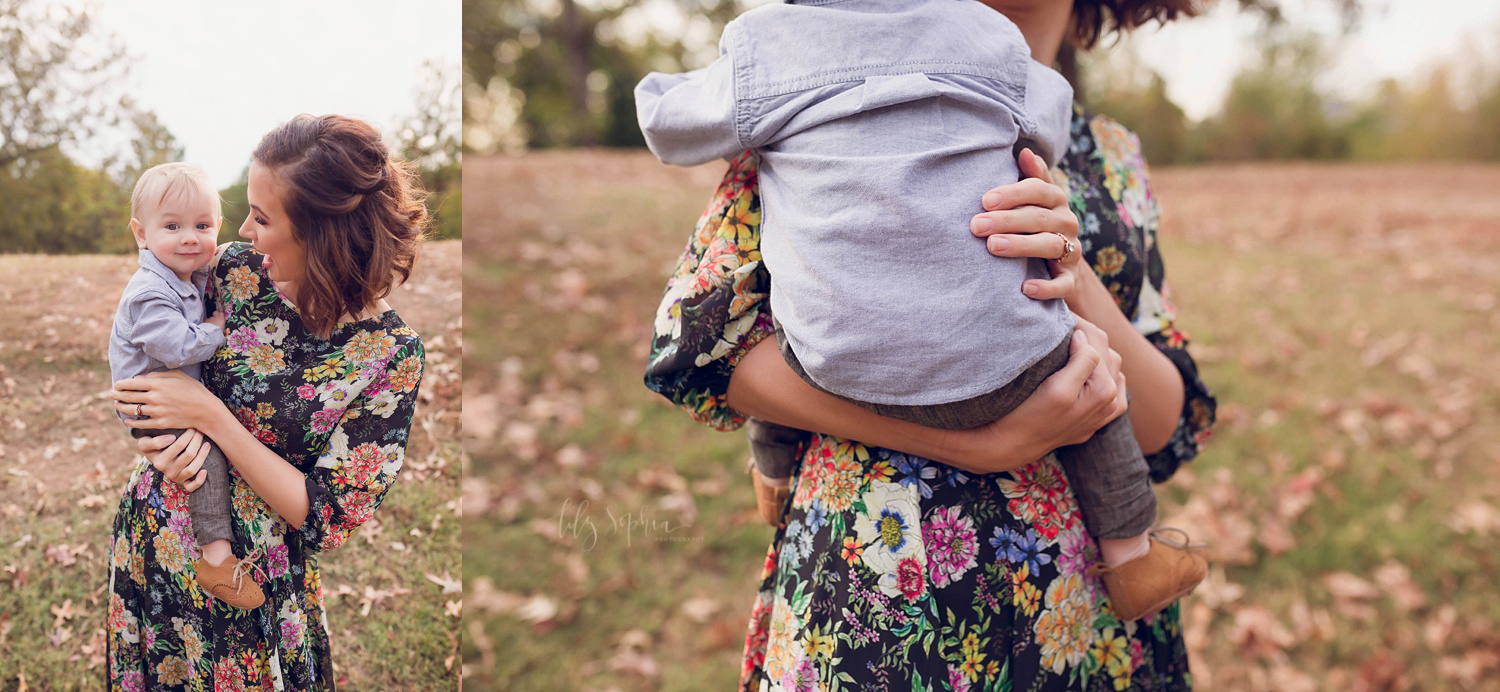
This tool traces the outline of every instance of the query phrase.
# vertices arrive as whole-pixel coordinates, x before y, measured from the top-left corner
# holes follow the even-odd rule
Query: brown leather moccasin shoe
[[[205,592],[228,605],[236,608],[248,610],[256,608],[263,604],[265,600],[264,595],[258,584],[251,578],[249,572],[253,567],[250,563],[231,556],[217,567],[200,558],[195,564],[198,583]]]
[[[1098,563],[1090,570],[1101,575],[1117,616],[1123,621],[1136,620],[1158,612],[1192,591],[1206,576],[1207,561],[1184,541],[1165,540],[1154,530],[1150,537],[1150,547],[1147,554],[1113,568]]]
[[[790,496],[790,486],[778,487],[767,482],[759,471],[751,467],[750,472],[755,491],[757,508],[764,521],[771,526],[776,527],[781,524],[787,501]]]

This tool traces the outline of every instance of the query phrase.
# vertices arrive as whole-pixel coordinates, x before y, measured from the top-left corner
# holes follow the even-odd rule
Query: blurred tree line
[[[1060,67],[1074,81],[1081,100],[1090,108],[1119,120],[1139,133],[1149,160],[1157,165],[1211,161],[1304,159],[1404,160],[1415,159],[1500,159],[1500,67],[1475,54],[1462,55],[1414,83],[1384,82],[1365,100],[1348,101],[1324,87],[1338,39],[1293,27],[1284,17],[1280,0],[1236,0],[1240,9],[1262,19],[1258,59],[1231,77],[1229,91],[1217,114],[1194,123],[1168,96],[1164,80],[1123,52],[1060,56]],[[465,0],[463,21],[465,148],[476,153],[513,152],[529,148],[576,146],[641,146],[630,90],[648,70],[676,71],[705,65],[717,55],[716,41],[725,23],[760,0]],[[1345,34],[1356,27],[1364,4],[1361,0],[1320,0],[1339,14]]]
[[[88,10],[63,7],[41,0],[0,0],[0,252],[69,253],[126,253],[136,248],[128,230],[130,193],[140,173],[157,164],[182,159],[185,151],[154,113],[135,104],[120,87],[131,63],[118,39],[98,29]],[[394,149],[417,165],[425,187],[433,193],[428,202],[437,237],[461,238],[461,162],[459,81],[456,72],[428,64],[428,75],[415,99],[416,110],[388,136]],[[222,190],[225,218],[219,240],[233,240],[247,213],[244,172],[239,183]],[[97,163],[82,163],[75,152],[85,144],[95,149],[115,147]]]

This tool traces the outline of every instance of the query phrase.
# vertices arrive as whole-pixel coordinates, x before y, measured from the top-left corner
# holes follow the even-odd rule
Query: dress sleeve
[[[305,545],[312,551],[326,551],[337,547],[378,508],[402,466],[423,370],[424,354],[420,341],[413,336],[403,344],[395,345],[380,371],[344,412],[332,433],[327,447],[305,478],[309,504],[309,513],[300,530]]]
[[[687,410],[696,421],[719,430],[731,430],[742,426],[745,417],[728,407],[726,395],[730,376],[742,355],[773,332],[768,299],[770,276],[763,265],[759,248],[761,215],[757,176],[758,156],[747,150],[733,160],[677,263],[656,313],[645,383],[647,387]]]
[[[1146,278],[1132,319],[1136,329],[1167,357],[1180,373],[1184,387],[1184,403],[1178,423],[1167,445],[1161,450],[1146,457],[1153,482],[1163,482],[1183,464],[1195,458],[1210,435],[1216,418],[1216,399],[1200,376],[1195,362],[1188,350],[1189,336],[1176,326],[1176,310],[1170,300],[1170,291],[1165,281],[1159,246],[1152,233],[1151,241],[1147,243],[1147,267]],[[1159,206],[1153,195],[1148,203],[1154,207]],[[1159,218],[1159,210],[1150,217]]]

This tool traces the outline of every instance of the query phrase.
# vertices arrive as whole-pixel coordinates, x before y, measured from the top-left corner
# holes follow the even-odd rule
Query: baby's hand
[[[212,317],[205,319],[205,322],[216,326],[223,330],[226,325],[226,313],[221,311],[214,314]]]

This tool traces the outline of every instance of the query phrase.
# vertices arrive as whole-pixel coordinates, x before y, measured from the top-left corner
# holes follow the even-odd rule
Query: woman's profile
[[[112,396],[133,427],[188,430],[182,435],[141,438],[142,452],[119,506],[110,546],[106,674],[112,688],[331,689],[335,683],[318,557],[338,547],[377,510],[402,467],[425,360],[421,339],[383,299],[409,276],[428,223],[421,187],[408,165],[391,155],[373,126],[349,117],[302,115],[268,133],[253,152],[248,190],[251,212],[239,232],[248,242],[222,246],[211,268],[211,287],[225,319],[226,344],[203,367],[203,383],[169,372],[118,381]],[[266,596],[259,608],[238,611],[202,594],[193,579],[193,534],[184,508],[208,446],[199,443],[206,436],[214,441],[229,461],[233,554],[261,556],[253,576]]]

